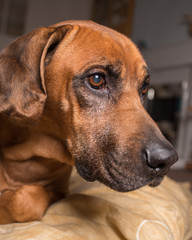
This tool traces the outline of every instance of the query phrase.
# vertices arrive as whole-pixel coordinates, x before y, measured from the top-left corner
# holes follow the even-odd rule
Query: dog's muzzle
[[[80,165],[77,161],[76,164],[77,170],[82,177],[88,181],[93,181],[98,180],[106,185],[111,188],[118,191],[125,192],[131,191],[139,188],[145,185],[150,185],[148,186],[154,187],[160,184],[164,177],[170,169],[171,166],[178,160],[178,156],[176,152],[171,145],[167,141],[155,140],[143,146],[143,150],[142,150],[137,154],[138,158],[134,159],[134,155],[131,155],[129,151],[125,151],[124,153],[118,153],[117,149],[112,152],[107,153],[102,160],[102,165],[100,159],[100,168],[93,164],[97,162],[97,156],[84,156],[82,160],[81,158]],[[90,160],[91,164],[86,164],[85,158]]]

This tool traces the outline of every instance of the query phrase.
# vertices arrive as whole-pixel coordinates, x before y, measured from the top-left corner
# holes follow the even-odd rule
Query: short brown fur
[[[0,167],[0,224],[37,220],[41,218],[49,205],[65,196],[68,191],[68,183],[72,167],[75,165],[81,176],[90,181],[98,180],[117,191],[130,191],[151,183],[157,176],[155,171],[149,170],[145,160],[141,156],[141,151],[147,143],[156,139],[170,146],[164,138],[156,125],[146,112],[142,106],[140,89],[147,74],[147,66],[138,50],[131,40],[117,32],[94,23],[85,21],[67,21],[45,28],[40,28],[28,34],[17,39],[0,53],[0,146],[1,150]],[[103,89],[92,89],[88,82],[89,76],[100,71],[106,76],[108,83]]]

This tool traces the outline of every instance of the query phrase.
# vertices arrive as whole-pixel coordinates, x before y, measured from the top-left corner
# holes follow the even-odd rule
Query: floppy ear
[[[44,28],[39,28],[28,34],[17,39],[1,52],[0,57],[0,112],[9,116],[9,118],[17,123],[31,123],[39,119],[43,111],[46,99],[46,90],[44,80],[44,70],[46,58],[49,54],[48,61],[49,61],[57,45],[62,39],[69,28],[69,25],[56,28],[52,27]]]

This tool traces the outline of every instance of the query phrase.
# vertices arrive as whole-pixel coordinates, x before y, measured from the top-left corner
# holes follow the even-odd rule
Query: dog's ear
[[[63,26],[56,28],[52,27],[46,28],[39,28],[28,34],[17,39],[4,49],[0,55],[0,113],[6,114],[9,118],[17,123],[31,123],[39,119],[43,111],[46,99],[46,89],[44,81],[44,69],[47,60],[50,61],[53,53],[58,44],[63,38],[70,26]]]

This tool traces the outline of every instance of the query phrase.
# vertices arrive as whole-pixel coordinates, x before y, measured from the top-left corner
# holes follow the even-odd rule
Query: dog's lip
[[[147,171],[148,170],[150,174],[153,179],[160,177],[164,177],[166,174],[167,176],[167,174],[170,170],[170,168],[168,168],[163,171],[159,168],[155,169],[151,168],[152,167],[147,167]]]
[[[163,180],[165,176],[166,175],[160,175],[156,176],[152,181],[149,181],[151,182],[147,185],[151,187],[155,187],[159,185],[160,185],[160,184]]]
[[[95,174],[91,174],[91,170],[90,172],[88,168],[87,170],[86,167],[82,167],[80,164],[76,163],[75,165],[76,165],[77,172],[79,173],[81,177],[85,179],[86,181],[93,182],[97,180],[94,175]]]
[[[84,173],[80,171],[77,172],[82,176],[80,177],[83,177],[86,181],[91,182],[93,182],[97,180],[93,175],[90,175],[86,173]]]
[[[155,177],[154,175],[152,182],[151,180],[149,184],[146,184],[151,187],[155,187],[159,185],[163,180],[164,178],[170,170],[170,168],[167,169],[163,172],[160,173],[162,174],[158,174],[158,170],[153,170],[153,171],[156,175]]]

